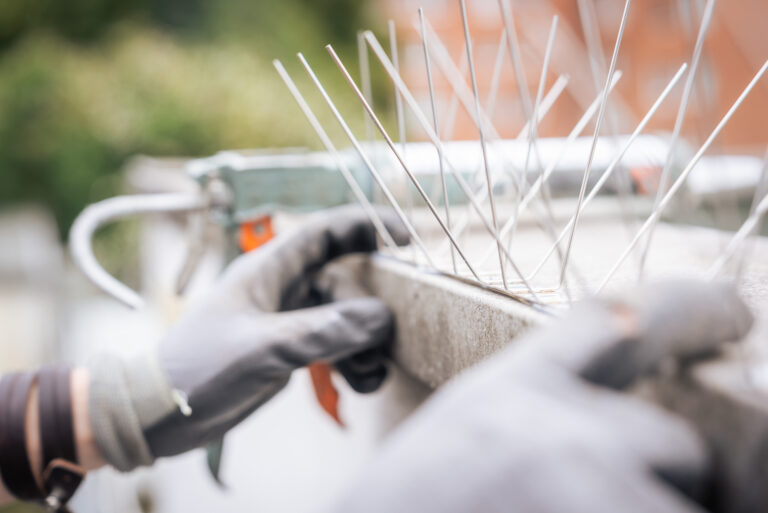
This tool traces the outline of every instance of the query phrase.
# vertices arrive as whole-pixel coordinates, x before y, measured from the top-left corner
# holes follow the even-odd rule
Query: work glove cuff
[[[90,381],[89,398],[89,413],[96,443],[103,457],[116,469],[126,472],[138,467],[151,465],[155,460],[144,434],[145,429],[178,408],[169,381],[161,367],[157,355],[153,352],[130,360],[124,360],[113,355],[101,354],[89,362]]]

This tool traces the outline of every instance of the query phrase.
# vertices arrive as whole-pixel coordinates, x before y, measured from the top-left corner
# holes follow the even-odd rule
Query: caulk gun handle
[[[332,381],[330,364],[321,362],[316,362],[309,365],[308,368],[317,400],[323,410],[343,428],[344,424],[340,417],[338,407],[339,395]],[[255,250],[273,238],[275,234],[270,216],[266,215],[251,221],[243,223],[238,228],[238,246],[243,253]]]

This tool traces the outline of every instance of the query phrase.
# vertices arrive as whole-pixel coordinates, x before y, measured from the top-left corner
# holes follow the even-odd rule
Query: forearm
[[[106,464],[95,443],[89,415],[88,397],[89,377],[88,371],[84,369],[74,369],[70,380],[72,407],[72,414],[76,449],[79,465],[86,470],[96,469]],[[27,450],[30,460],[30,464],[37,481],[41,485],[42,465],[39,418],[39,397],[36,384],[33,386],[27,406],[27,420],[26,424],[27,436]],[[14,501],[14,499],[8,492],[0,480],[0,506]]]

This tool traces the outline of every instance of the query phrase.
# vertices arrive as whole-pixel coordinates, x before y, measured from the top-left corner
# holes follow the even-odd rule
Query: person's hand
[[[446,384],[397,430],[333,512],[497,512],[578,513],[623,512],[688,513],[702,511],[694,502],[708,467],[706,448],[694,430],[681,419],[622,390],[657,368],[662,359],[697,357],[716,351],[721,342],[740,340],[751,328],[752,316],[731,287],[693,282],[676,282],[642,288],[621,299],[591,300],[575,306],[565,317],[513,343],[511,347]]]
[[[344,254],[376,250],[376,232],[360,208],[343,207],[320,213],[296,232],[280,235],[256,251],[241,256],[230,265],[210,296],[174,326],[159,346],[159,354],[136,363],[103,360],[91,368],[91,416],[97,443],[110,464],[122,470],[152,463],[154,458],[178,454],[218,438],[286,386],[292,371],[316,361],[334,363],[352,361],[352,371],[343,372],[355,389],[369,391],[376,388],[384,377],[378,360],[371,366],[365,357],[355,365],[353,355],[366,354],[388,342],[392,334],[393,320],[391,312],[378,298],[357,297],[320,304],[325,300],[339,298],[335,292],[319,289],[315,279],[325,264]],[[379,212],[394,240],[401,244],[408,242],[407,231],[391,213],[383,210]]]

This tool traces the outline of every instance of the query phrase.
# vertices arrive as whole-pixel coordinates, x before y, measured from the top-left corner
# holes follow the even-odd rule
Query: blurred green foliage
[[[210,154],[225,148],[315,145],[315,139],[271,65],[272,58],[281,58],[294,76],[302,75],[295,63],[295,51],[304,51],[351,117],[353,122],[362,122],[361,112],[322,47],[330,41],[356,71],[355,32],[372,24],[368,3],[354,0],[222,0],[211,2],[200,0],[1,0],[0,5],[0,206],[32,201],[51,207],[64,234],[79,211],[88,203],[120,192],[119,170],[128,157],[136,154],[194,156]]]

